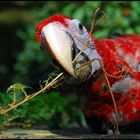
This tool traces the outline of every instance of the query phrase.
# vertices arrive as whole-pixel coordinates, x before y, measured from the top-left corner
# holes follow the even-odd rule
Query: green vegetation
[[[86,27],[90,30],[90,24],[93,18],[93,13],[96,9],[101,7],[105,14],[98,14],[96,21],[96,26],[94,27],[93,34],[96,38],[100,38],[107,37],[114,33],[124,34],[128,34],[133,33],[140,34],[140,12],[139,8],[140,6],[140,2],[129,2],[131,1],[125,2],[122,1],[118,2],[76,1],[74,2],[67,1],[63,2],[62,1],[30,2],[1,2],[0,17],[0,27],[1,31],[0,36],[1,47],[0,56],[1,63],[0,64],[0,94],[1,92],[0,101],[0,106],[6,105],[13,100],[13,94],[6,95],[6,91],[9,86],[17,83],[21,83],[33,88],[31,89],[27,89],[28,93],[32,93],[32,92],[40,89],[39,82],[47,79],[50,73],[55,70],[52,59],[47,52],[41,51],[39,43],[37,41],[35,34],[35,26],[42,20],[52,15],[57,14],[63,14],[81,20]],[[74,90],[70,91],[67,89],[64,94],[61,85],[60,87],[50,91],[46,93],[41,94],[30,101],[22,105],[15,110],[12,111],[6,115],[0,117],[1,125],[8,123],[6,122],[15,123],[13,122],[19,123],[30,124],[32,127],[32,124],[46,124],[50,128],[59,128],[66,127],[72,123],[76,123],[80,126],[84,126],[84,121],[83,116],[80,110],[77,106],[76,102],[77,98],[75,97]],[[18,96],[23,96],[22,94],[18,94]]]

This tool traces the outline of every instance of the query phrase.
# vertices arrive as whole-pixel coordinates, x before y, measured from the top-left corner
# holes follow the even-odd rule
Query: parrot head
[[[63,69],[66,73],[76,79],[80,79],[83,81],[90,78],[92,74],[94,74],[100,67],[98,60],[92,61],[93,62],[86,64],[88,65],[82,65],[89,61],[95,58],[100,59],[100,57],[95,48],[94,41],[94,37],[92,36],[89,37],[89,33],[79,20],[75,19],[62,15],[55,15],[46,19],[39,23],[36,27],[36,35],[39,42],[42,47],[45,48],[58,63]],[[86,40],[87,41],[89,42],[85,45]],[[73,63],[74,58],[75,60],[74,62]],[[76,60],[75,58],[77,56]]]

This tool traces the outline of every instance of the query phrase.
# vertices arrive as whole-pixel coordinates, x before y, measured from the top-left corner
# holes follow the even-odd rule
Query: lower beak
[[[51,23],[46,26],[42,28],[42,32],[41,32],[43,39],[45,39],[46,46],[47,48],[50,52],[54,58],[70,75],[75,76],[75,75],[72,63],[72,48],[73,42],[68,33],[67,32],[62,30],[58,27],[52,23]]]

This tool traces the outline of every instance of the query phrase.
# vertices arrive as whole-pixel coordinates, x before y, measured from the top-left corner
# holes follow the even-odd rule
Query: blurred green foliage
[[[1,87],[7,87],[12,84],[20,82],[30,86],[34,89],[39,89],[39,81],[47,79],[49,74],[53,71],[52,60],[48,53],[40,50],[40,46],[36,39],[35,32],[35,28],[38,23],[42,20],[51,16],[55,14],[63,14],[75,18],[79,19],[90,30],[90,23],[93,18],[93,14],[98,7],[103,9],[105,18],[103,18],[103,14],[97,15],[98,17],[95,28],[94,26],[93,34],[96,38],[100,38],[107,37],[111,34],[116,32],[122,34],[129,34],[133,33],[140,34],[140,11],[139,9],[140,5],[140,1],[129,1],[125,2],[121,1],[116,2],[86,1],[77,1],[73,2],[69,1],[60,1],[28,2],[24,2],[9,2],[8,8],[4,7],[4,3],[0,3],[3,7],[0,14],[0,23],[4,26],[0,26],[1,28],[6,27],[1,33],[1,48],[0,57],[2,62],[0,65],[0,72],[1,78],[0,82],[4,85]],[[18,116],[11,121],[20,122],[28,122],[32,124],[38,123],[47,124],[49,128],[54,127],[66,127],[68,124],[77,122],[79,126],[83,126],[83,116],[81,112],[78,108],[76,104],[77,99],[73,93],[75,92],[67,89],[67,93],[63,97],[60,88],[53,90],[46,94],[44,93],[36,97],[29,102],[24,104],[19,108]],[[8,32],[11,36],[10,40],[13,36],[18,40],[19,44],[7,44],[10,43],[3,38],[8,36],[6,32],[4,35],[4,32],[7,28]],[[12,100],[8,97],[3,95],[4,90],[0,92],[2,95],[0,98],[2,102],[7,103]],[[10,41],[18,42],[14,38]],[[4,122],[4,118],[0,118],[0,120]],[[7,61],[7,59],[11,59],[11,61]],[[5,82],[3,81],[8,80]],[[13,112],[9,113],[12,114]]]

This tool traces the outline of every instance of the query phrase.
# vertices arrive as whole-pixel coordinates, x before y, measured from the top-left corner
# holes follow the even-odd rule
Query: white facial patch
[[[68,30],[73,37],[74,40],[77,48],[80,50],[83,50],[84,46],[85,48],[83,52],[89,59],[90,60],[97,59],[99,59],[97,60],[96,60],[95,60],[91,63],[92,67],[92,74],[97,70],[101,68],[101,66],[99,62],[100,61],[97,61],[100,60],[101,60],[101,58],[97,51],[96,51],[93,41],[91,40],[91,36],[90,39],[89,36],[89,34],[86,28],[83,25],[82,31],[79,27],[79,23],[80,25],[81,23],[79,20],[75,19],[74,19],[69,22],[71,23],[70,26],[69,30]],[[89,38],[89,40],[87,40],[88,38]],[[86,43],[87,42],[89,43]],[[86,45],[87,44],[89,45]]]

